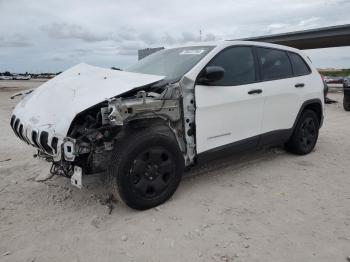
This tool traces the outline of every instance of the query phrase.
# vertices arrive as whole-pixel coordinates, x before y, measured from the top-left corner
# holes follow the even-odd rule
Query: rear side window
[[[257,53],[258,57],[259,65],[261,69],[262,77],[263,80],[271,80],[285,78],[292,77],[292,68],[287,54],[285,51],[267,48],[257,48]]]
[[[229,86],[246,84],[254,82],[256,81],[255,72],[254,55],[251,47],[232,47],[223,50],[209,62],[208,66],[219,66],[224,68],[225,72],[224,77],[218,81],[211,83],[214,85],[224,85]]]
[[[310,69],[304,60],[301,56],[295,53],[291,53],[291,51],[289,54],[291,61],[293,69],[294,76],[298,76],[305,75],[309,74],[311,72]]]

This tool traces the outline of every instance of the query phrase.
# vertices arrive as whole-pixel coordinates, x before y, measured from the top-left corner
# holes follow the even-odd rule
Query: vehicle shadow
[[[105,176],[103,174],[100,176],[93,176],[89,177],[87,182],[83,188],[79,189],[72,186],[69,179],[56,176],[44,183],[47,188],[46,192],[41,191],[35,193],[37,196],[37,200],[41,198],[42,206],[49,205],[61,206],[61,208],[71,208],[83,210],[91,208],[95,208],[102,205],[112,209],[116,208],[123,213],[128,213],[128,208],[123,204],[121,202],[115,190],[112,189],[105,180]],[[276,157],[276,154],[284,154],[285,152],[283,148],[275,148],[262,149],[257,151],[249,151],[242,153],[234,154],[217,159],[214,159],[203,164],[198,165],[186,170],[183,179],[183,181],[186,185],[190,179],[201,180],[205,180],[207,175],[217,174],[221,174],[221,171],[227,169],[233,170],[238,170],[264,161],[268,161]],[[112,211],[110,209],[107,213]]]
[[[277,154],[281,154],[285,153],[284,147],[270,147],[272,148],[267,148],[256,150],[252,150],[225,156],[220,158],[211,160],[205,163],[199,164],[195,166],[190,168],[185,172],[184,179],[189,178],[194,178],[194,177],[206,175],[214,171],[219,171],[224,169],[229,168],[233,170],[242,168],[251,165],[274,158]]]

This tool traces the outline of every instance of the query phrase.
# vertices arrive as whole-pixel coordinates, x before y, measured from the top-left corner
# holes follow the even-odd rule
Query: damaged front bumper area
[[[27,124],[25,122],[15,115],[12,115],[10,123],[12,129],[16,136],[21,140],[27,144],[36,148],[39,152],[34,156],[40,158],[53,163],[51,170],[52,173],[68,176],[72,175],[70,164],[71,163],[67,163],[65,169],[61,163],[66,161],[70,162],[74,162],[77,154],[76,151],[76,140],[68,137],[63,138],[54,134],[48,130],[40,129]],[[56,163],[60,163],[60,168],[58,164]]]
[[[36,147],[42,154],[57,160],[60,160],[61,156],[59,148],[63,141],[63,140],[56,136],[51,134],[45,130],[40,130],[31,126],[26,124],[25,122],[15,115],[12,115],[11,119],[10,124],[16,136],[29,145]]]
[[[131,128],[136,128],[141,125],[146,127],[152,125],[152,119],[156,119],[160,120],[170,128],[176,137],[183,152],[185,151],[185,146],[181,136],[182,132],[182,123],[180,97],[178,89],[174,87],[160,94],[156,93],[148,93],[144,91],[140,91],[130,97],[122,98],[123,97],[109,99],[88,109],[87,111],[80,112],[72,122],[66,137],[57,136],[54,125],[44,125],[39,128],[35,127],[33,123],[30,123],[30,117],[22,118],[13,115],[11,119],[11,126],[15,134],[24,142],[38,149],[37,157],[52,163],[50,173],[70,178],[73,185],[78,187],[82,187],[82,179],[85,175],[94,174],[105,172],[109,164],[111,155],[115,146],[118,146],[118,141],[128,134]]]
[[[38,156],[46,159],[51,162],[56,161],[62,160],[62,155],[64,160],[69,161],[74,161],[76,155],[75,152],[75,139],[73,139],[68,137],[62,138],[45,130],[41,130],[30,126],[25,124],[20,118],[16,117],[16,115],[12,115],[11,119],[10,124],[16,136],[27,144],[32,146],[38,149]]]
[[[107,169],[111,154],[118,142],[134,128],[141,126],[146,127],[160,123],[167,126],[174,134],[182,151],[186,154],[186,148],[184,139],[181,89],[178,83],[163,82],[164,76],[153,75],[119,71],[100,68],[84,64],[80,64],[69,69],[32,91],[24,92],[13,97],[21,95],[21,99],[14,109],[10,122],[12,128],[17,137],[38,150],[37,156],[52,163],[51,173],[71,177],[77,174],[95,174],[103,172]]]
[[[71,180],[71,184],[81,189],[83,185],[83,170],[82,166],[86,167],[87,165],[83,162],[90,161],[97,161],[95,156],[101,154],[106,155],[104,150],[107,149],[111,150],[111,145],[107,145],[107,147],[99,147],[98,150],[93,150],[90,145],[87,146],[85,142],[80,143],[75,139],[68,137],[60,137],[52,133],[48,130],[40,130],[27,124],[15,115],[12,115],[10,123],[11,127],[18,138],[27,144],[36,148],[38,153],[33,156],[51,163],[50,174],[66,177]],[[89,156],[84,158],[84,154]],[[92,146],[96,149],[96,145]]]
[[[69,138],[61,138],[45,130],[40,130],[25,124],[25,122],[15,115],[12,115],[10,124],[17,137],[26,143],[36,148],[38,153],[34,156],[40,158],[52,163],[50,173],[71,178],[72,184],[80,188],[82,185],[82,172],[80,167],[74,167],[73,163],[76,157],[76,143],[75,139]]]

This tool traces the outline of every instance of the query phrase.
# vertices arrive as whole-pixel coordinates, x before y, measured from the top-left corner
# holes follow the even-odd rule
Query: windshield
[[[126,69],[125,71],[147,74],[150,74],[164,76],[166,77],[167,82],[176,82],[195,65],[207,54],[215,47],[212,46],[194,46],[190,47],[185,47],[169,49],[162,50],[150,55],[143,59],[139,61],[134,65]]]

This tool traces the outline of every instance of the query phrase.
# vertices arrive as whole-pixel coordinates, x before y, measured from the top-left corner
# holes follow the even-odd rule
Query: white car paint
[[[272,44],[243,41],[224,41],[220,42],[190,43],[190,47],[211,46],[215,47],[188,72],[183,77],[179,83],[182,90],[185,140],[187,145],[187,165],[192,164],[196,155],[203,152],[272,131],[292,128],[302,103],[309,99],[319,99],[323,104],[323,85],[320,75],[308,59],[297,49]],[[104,69],[84,64],[79,64],[44,84],[28,95],[16,106],[13,114],[20,118],[28,135],[33,130],[45,130],[49,132],[49,142],[53,135],[64,138],[67,134],[70,124],[77,114],[101,102],[136,88],[151,84],[164,79],[164,76],[149,75]],[[212,86],[196,85],[196,79],[201,71],[215,55],[227,47],[245,45],[276,48],[294,52],[300,54],[308,64],[312,71],[310,75],[270,81],[260,82],[232,87],[228,86]],[[189,134],[191,121],[196,125],[196,131],[195,136]],[[261,94],[248,95],[248,91],[254,89],[263,89]],[[298,89],[293,86],[300,82],[305,83],[305,87]]]
[[[283,130],[292,128],[303,102],[309,99],[318,98],[323,102],[323,97],[321,92],[323,89],[319,88],[323,86],[322,79],[317,70],[302,52],[298,50],[297,53],[305,59],[303,60],[307,63],[311,70],[311,74],[272,81],[261,82],[261,89],[262,87],[265,101],[264,106],[264,115],[262,121],[262,127],[261,134],[277,130]],[[304,87],[296,87],[296,85],[303,83]]]
[[[302,56],[312,71],[310,75],[299,77],[260,82],[252,84],[237,86],[233,88],[221,86],[209,86],[195,85],[196,113],[195,119],[196,127],[196,145],[197,153],[201,153],[225,145],[240,141],[240,140],[273,131],[293,128],[298,113],[304,101],[311,99],[318,99],[324,104],[323,91],[323,82],[317,70],[306,56],[300,50],[289,47],[266,43],[243,41],[226,41],[219,44],[213,43],[216,47],[193,68],[184,76],[195,83],[198,75],[214,56],[224,49],[231,46],[247,45],[261,47],[267,47],[294,52]],[[247,95],[247,91],[252,89],[262,89],[263,93],[250,96]],[[295,88],[296,83],[303,83],[306,85],[302,88]],[[209,43],[203,43],[202,45],[212,45]]]
[[[262,95],[264,98],[264,111],[262,121],[261,133],[266,133],[271,131],[287,129],[291,128],[293,125],[302,103],[302,98],[299,94],[303,88],[298,89],[293,86],[299,81],[291,78],[286,78],[288,79],[284,79],[262,82],[260,83],[260,87],[263,91]]]
[[[258,135],[261,131],[261,124],[263,113],[264,97],[258,94],[254,95],[248,95],[248,91],[259,88],[259,84],[255,83],[253,84],[238,86],[210,86],[196,85],[196,123],[197,153],[201,153],[214,148],[233,142]]]
[[[101,68],[85,64],[80,64],[71,68],[45,83],[29,94],[24,97],[18,104],[14,110],[13,114],[19,119],[25,128],[44,130],[59,137],[65,137],[72,121],[77,114],[86,109],[108,99],[128,91],[132,89],[154,83],[163,79],[163,76],[150,75],[127,72]]]

